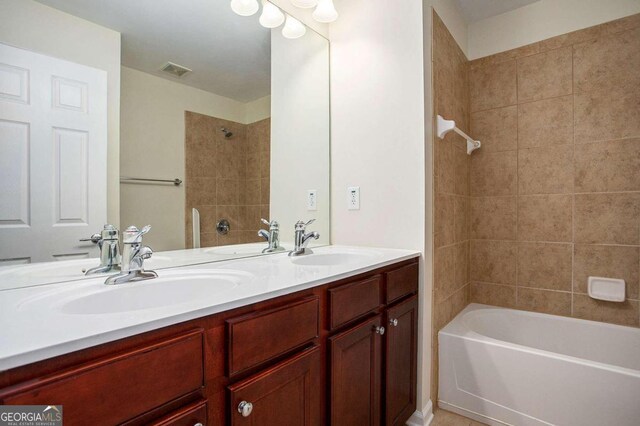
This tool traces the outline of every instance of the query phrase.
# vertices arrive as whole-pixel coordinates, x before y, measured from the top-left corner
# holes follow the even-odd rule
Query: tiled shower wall
[[[437,332],[468,304],[470,283],[469,272],[469,183],[470,158],[466,152],[466,140],[451,132],[441,141],[434,134],[434,270],[433,357],[433,375],[437,378]],[[433,17],[432,60],[434,96],[434,111],[447,119],[455,120],[457,126],[465,132],[469,131],[469,94],[468,63],[467,59],[438,16],[434,12]],[[437,394],[437,380],[432,380],[432,396]]]
[[[482,141],[482,148],[472,154],[470,174],[470,239],[471,301],[634,326],[639,326],[640,258],[640,15],[636,15],[470,62],[470,130],[473,137]],[[627,300],[623,303],[600,302],[590,298],[587,294],[587,276],[622,278],[626,281]]]
[[[265,119],[248,125],[229,121],[192,112],[185,111],[185,163],[186,176],[185,183],[186,195],[185,236],[187,249],[192,247],[192,208],[197,208],[200,214],[201,246],[205,247],[263,241],[256,235],[261,226],[260,217],[269,218],[270,136],[270,119]],[[227,235],[217,235],[216,224],[220,218],[225,218],[230,222],[231,230]],[[231,138],[224,138],[223,127],[234,133]]]

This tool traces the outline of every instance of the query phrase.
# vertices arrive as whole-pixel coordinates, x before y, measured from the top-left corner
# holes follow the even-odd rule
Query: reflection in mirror
[[[260,13],[243,18],[232,11],[227,0],[190,0],[183,2],[157,2],[153,0],[26,0],[7,3],[0,18],[0,164],[4,175],[0,185],[0,289],[83,278],[86,271],[106,263],[111,267],[98,273],[116,273],[122,245],[121,234],[104,227],[106,223],[121,231],[131,225],[152,225],[143,242],[155,250],[145,267],[154,269],[256,255],[280,247],[292,250],[295,221],[317,219],[310,230],[319,232],[318,246],[329,242],[329,41],[307,28],[302,37],[291,39],[284,36],[282,26],[270,30],[259,24]]]

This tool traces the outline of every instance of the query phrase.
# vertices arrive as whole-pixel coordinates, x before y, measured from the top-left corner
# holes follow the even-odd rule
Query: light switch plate
[[[348,210],[360,210],[360,187],[355,186],[353,187],[347,187],[347,202]]]
[[[310,211],[317,211],[317,190],[313,189],[307,191],[307,210]]]

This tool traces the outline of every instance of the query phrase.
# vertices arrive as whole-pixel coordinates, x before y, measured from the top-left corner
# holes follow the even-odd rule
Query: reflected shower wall
[[[250,124],[244,124],[192,112],[185,111],[185,192],[185,248],[192,248],[192,208],[196,208],[200,213],[200,239],[202,247],[207,247],[263,241],[256,235],[261,226],[260,217],[269,218],[270,186],[270,117]],[[231,228],[228,234],[222,236],[216,232],[216,224],[221,219],[228,219]],[[233,135],[225,134],[223,128]]]

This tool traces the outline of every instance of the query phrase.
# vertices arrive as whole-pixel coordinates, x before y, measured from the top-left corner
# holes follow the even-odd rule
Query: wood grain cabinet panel
[[[402,298],[411,294],[417,293],[418,289],[418,284],[419,264],[416,262],[386,273],[386,295],[385,300],[388,305]]]
[[[378,315],[361,324],[329,338],[330,358],[330,417],[332,426],[380,425],[381,415],[381,381],[382,359],[382,336],[374,330],[381,325],[382,317]]]
[[[404,425],[416,409],[417,346],[418,306],[417,297],[415,296],[387,310],[387,332],[385,336],[385,395],[386,425]]]
[[[0,391],[0,403],[10,405],[63,405],[64,425],[106,424],[118,424],[203,387],[203,331],[199,329],[127,352],[102,358],[41,378],[18,384]]]
[[[316,338],[319,333],[319,297],[311,296],[296,302],[272,309],[254,312],[235,318],[227,320],[228,332],[228,369],[230,378],[234,376],[300,347]]]
[[[197,402],[186,406],[156,421],[149,423],[149,426],[184,426],[207,425],[207,406],[206,401],[199,401]]]
[[[230,425],[235,426],[251,425],[256,426],[315,426],[320,425],[320,415],[321,397],[320,380],[321,362],[320,351],[318,347],[312,347],[277,365],[229,387],[230,413]],[[251,411],[246,417],[238,411],[238,407],[242,402],[251,404]]]
[[[350,283],[331,288],[328,291],[329,298],[330,326],[331,330],[338,328],[355,319],[359,318],[376,309],[380,306],[381,285],[382,277],[378,275],[369,279]]]

